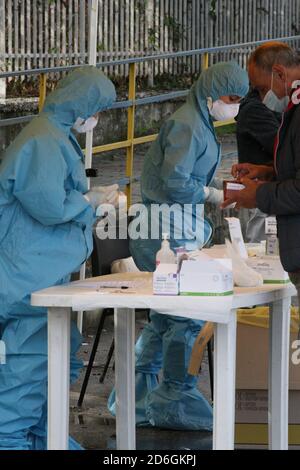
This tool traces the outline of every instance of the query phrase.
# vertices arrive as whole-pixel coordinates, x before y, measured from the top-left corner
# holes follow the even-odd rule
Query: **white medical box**
[[[232,295],[233,291],[232,261],[228,259],[211,259],[198,261],[192,260],[184,260],[182,263],[180,272],[179,289],[180,295],[203,296],[219,296]]]
[[[179,291],[179,276],[177,272],[177,264],[166,264],[160,263],[153,274],[153,295],[178,295]]]

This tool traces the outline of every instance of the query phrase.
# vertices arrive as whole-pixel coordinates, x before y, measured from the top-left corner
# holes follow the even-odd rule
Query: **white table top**
[[[233,296],[210,297],[186,296],[161,296],[153,295],[152,288],[152,273],[124,273],[88,279],[50,288],[33,293],[31,299],[32,306],[57,307],[70,307],[73,311],[92,310],[98,308],[135,308],[152,309],[164,314],[179,316],[185,316],[195,319],[199,319],[226,324],[229,320],[231,308],[240,308],[255,305],[265,304],[297,294],[293,284],[284,285],[280,284],[265,285],[253,288],[235,288]],[[112,281],[132,281],[135,286],[125,290],[115,288],[108,288],[97,290],[96,281]]]

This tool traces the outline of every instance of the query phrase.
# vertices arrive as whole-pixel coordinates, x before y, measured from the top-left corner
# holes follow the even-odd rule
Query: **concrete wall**
[[[137,137],[157,132],[162,122],[172,114],[185,101],[178,99],[167,102],[136,107],[136,118],[135,122],[136,128],[135,136]],[[94,144],[99,145],[127,139],[127,110],[116,110],[103,111],[100,116],[99,123],[95,129]],[[0,103],[0,120],[16,117],[34,114],[38,112],[38,103],[36,99],[9,99]],[[16,125],[10,126],[0,127],[0,149],[4,150],[20,131],[24,125]],[[85,143],[85,136],[80,136],[79,141],[83,147]]]

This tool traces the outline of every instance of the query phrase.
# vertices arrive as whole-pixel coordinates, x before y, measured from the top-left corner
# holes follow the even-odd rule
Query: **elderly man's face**
[[[289,92],[288,81],[288,75],[287,70],[284,66],[278,65],[274,65],[273,70],[273,84],[272,81],[272,73],[264,70],[251,63],[248,70],[250,81],[252,87],[257,89],[262,100],[263,100],[267,92],[272,88],[272,89],[279,99],[287,95],[288,90]]]

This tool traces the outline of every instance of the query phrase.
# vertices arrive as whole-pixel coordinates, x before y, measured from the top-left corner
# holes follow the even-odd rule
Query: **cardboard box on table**
[[[236,445],[243,447],[258,446],[267,446],[268,440],[268,345],[269,341],[268,318],[269,307],[258,307],[260,308],[239,310],[237,336],[237,364],[236,387]],[[291,359],[293,354],[300,360],[300,353],[297,354],[297,349],[292,349],[293,341],[297,340],[297,336],[299,321],[298,312],[292,307],[289,382],[289,445],[300,447],[300,365],[293,364]]]

